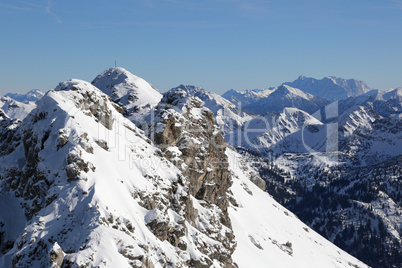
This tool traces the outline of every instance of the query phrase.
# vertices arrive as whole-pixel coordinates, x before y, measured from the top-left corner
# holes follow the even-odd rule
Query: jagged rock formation
[[[223,236],[220,228],[210,231],[215,238],[222,243],[224,247],[220,253],[220,257],[224,263],[231,265],[231,255],[236,244],[231,230],[231,225],[227,210],[228,206],[227,193],[232,183],[227,161],[225,141],[215,123],[213,113],[202,105],[202,101],[197,97],[192,96],[180,88],[176,88],[166,92],[152,115],[148,118],[149,124],[148,134],[162,150],[166,157],[176,165],[189,180],[189,193],[199,200],[205,201],[202,205],[208,209],[218,207],[218,219],[211,218],[210,224],[217,220],[226,227]],[[192,219],[197,216],[189,214],[187,218]]]
[[[219,127],[221,132],[224,137],[226,142],[229,142],[237,139],[243,125],[247,122],[253,118],[253,116],[248,114],[232,103],[231,102],[212,92],[209,92],[204,89],[203,88],[189,85],[185,86],[181,85],[178,87],[171,90],[180,90],[184,91],[188,94],[197,97],[202,100],[203,106],[207,108],[212,111],[215,119],[215,124]]]

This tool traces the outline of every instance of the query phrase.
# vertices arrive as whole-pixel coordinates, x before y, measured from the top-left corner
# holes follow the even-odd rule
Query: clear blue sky
[[[269,1],[257,0],[84,0],[57,1],[26,0],[0,0],[0,50],[0,95],[10,92],[25,92],[34,88],[45,90],[53,88],[61,81],[76,78],[92,81],[95,76],[113,65],[116,59],[118,65],[145,79],[163,92],[182,83],[202,86],[208,90],[221,93],[232,88],[239,90],[277,86],[283,82],[292,81],[302,74],[320,79],[329,75],[364,80],[370,87],[388,89],[402,86],[402,0],[273,0]]]

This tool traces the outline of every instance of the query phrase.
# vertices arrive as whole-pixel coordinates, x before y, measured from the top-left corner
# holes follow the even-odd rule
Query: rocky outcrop
[[[228,169],[228,159],[225,153],[226,149],[225,141],[220,131],[215,125],[213,114],[209,109],[203,107],[203,103],[199,98],[191,96],[180,88],[176,88],[166,93],[152,115],[148,119],[148,135],[159,146],[166,157],[177,166],[188,179],[188,186],[189,198],[192,196],[201,201],[203,208],[211,210],[217,208],[219,213],[210,217],[208,223],[201,223],[217,228],[204,231],[206,234],[221,242],[226,250],[215,251],[205,248],[205,252],[216,252],[215,255],[208,255],[213,259],[217,259],[230,268],[233,264],[230,257],[235,247],[234,236],[231,229],[231,224],[227,210],[229,204],[227,194],[232,182],[231,175]],[[200,223],[197,218],[197,211],[193,209],[190,199],[186,199],[186,212],[184,217],[195,225]],[[227,226],[225,235],[221,235],[219,225]],[[161,228],[153,228],[154,232]]]

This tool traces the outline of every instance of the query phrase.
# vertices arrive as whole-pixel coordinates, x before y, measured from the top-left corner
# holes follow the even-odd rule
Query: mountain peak
[[[123,107],[125,115],[136,117],[139,111],[147,111],[158,104],[162,97],[161,93],[157,90],[149,83],[143,79],[131,73],[125,69],[120,67],[114,67],[106,70],[95,78],[92,82],[92,84],[106,94],[110,96],[113,101]]]

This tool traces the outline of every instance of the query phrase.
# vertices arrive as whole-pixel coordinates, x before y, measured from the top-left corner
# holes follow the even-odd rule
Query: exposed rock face
[[[219,222],[231,229],[231,223],[227,211],[228,204],[227,193],[232,183],[231,176],[228,170],[228,159],[225,153],[226,147],[224,139],[215,124],[213,114],[209,109],[203,107],[203,103],[199,98],[191,96],[179,87],[166,93],[152,115],[148,119],[149,125],[148,134],[162,150],[165,156],[175,164],[189,180],[188,186],[189,194],[200,200],[204,201],[203,206],[209,209],[216,206],[221,212],[209,221],[217,227]],[[217,230],[208,230],[207,234],[222,242],[228,252],[224,255],[224,251],[218,252],[216,256],[211,256],[211,258],[220,260],[228,266],[232,265],[230,256],[235,246],[233,234],[231,230],[222,237]],[[186,217],[192,223],[197,216],[190,201],[186,200]]]
[[[58,268],[62,267],[63,262],[65,254],[56,241],[52,249],[51,249],[49,254],[50,262],[53,268]]]
[[[10,118],[0,109],[0,156],[6,155],[12,152],[20,143],[20,133],[19,128],[21,121],[19,120],[14,120]]]

